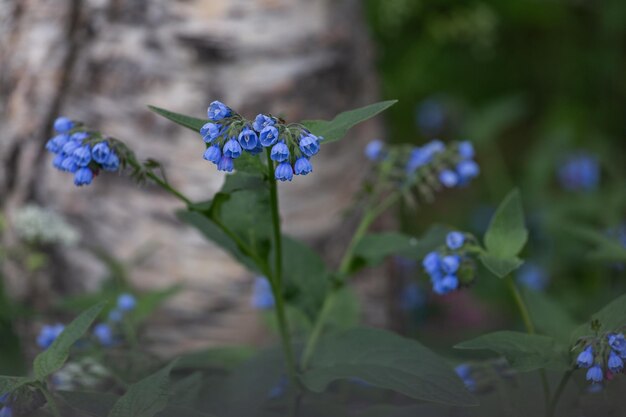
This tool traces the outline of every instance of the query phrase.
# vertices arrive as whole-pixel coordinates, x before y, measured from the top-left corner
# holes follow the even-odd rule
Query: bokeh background
[[[146,103],[202,118],[209,101],[220,99],[250,118],[263,111],[281,115],[290,120],[333,117],[338,112],[384,99],[400,99],[385,115],[352,130],[344,141],[323,147],[314,174],[280,186],[285,232],[304,239],[334,263],[344,247],[357,220],[348,211],[370,166],[362,151],[367,141],[381,137],[388,142],[420,144],[432,139],[474,141],[482,173],[470,187],[441,194],[435,203],[415,209],[404,204],[374,226],[381,231],[396,228],[418,236],[432,223],[443,223],[482,235],[498,202],[513,187],[521,188],[531,234],[519,282],[554,296],[580,319],[626,289],[624,265],[593,254],[598,241],[589,230],[626,245],[626,116],[626,4],[623,0],[481,1],[387,0],[4,0],[0,2],[0,170],[2,297],[0,308],[0,373],[18,372],[34,350],[34,339],[41,325],[69,318],[85,304],[123,287],[168,300],[149,317],[141,335],[153,351],[168,355],[200,347],[240,343],[261,345],[271,340],[263,315],[251,304],[254,276],[174,217],[178,202],[149,184],[139,188],[125,176],[102,175],[90,187],[77,189],[67,175],[54,170],[44,148],[56,116],[63,114],[125,141],[141,157],[162,161],[170,181],[193,198],[208,198],[219,188],[224,177],[203,159],[201,138],[149,112]],[[483,270],[472,290],[436,298],[415,264],[395,258],[384,266],[356,278],[363,322],[415,336],[430,346],[447,346],[486,330],[516,325],[513,306],[502,285]]]

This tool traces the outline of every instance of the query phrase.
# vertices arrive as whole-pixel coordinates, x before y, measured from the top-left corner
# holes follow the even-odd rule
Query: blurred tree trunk
[[[209,102],[219,98],[251,118],[259,112],[279,113],[288,119],[332,117],[337,112],[376,101],[377,91],[370,47],[358,0],[191,0],[187,1],[147,0],[2,0],[0,34],[0,159],[0,198],[7,215],[29,199],[56,208],[82,229],[84,245],[102,247],[121,258],[129,259],[149,242],[158,246],[158,254],[134,270],[133,281],[141,288],[163,287],[180,281],[186,289],[168,308],[168,324],[185,324],[186,338],[194,343],[233,341],[243,336],[241,323],[254,317],[248,306],[250,276],[227,256],[176,220],[172,212],[181,205],[150,184],[139,192],[129,179],[108,175],[99,176],[89,188],[75,189],[71,176],[53,170],[43,147],[55,117],[61,114],[78,119],[127,142],[141,158],[156,158],[166,166],[170,181],[194,199],[209,198],[220,186],[223,176],[202,159],[203,145],[197,136],[151,114],[144,105],[151,104],[202,117]],[[380,121],[372,121],[353,131],[350,139],[325,146],[315,161],[315,173],[280,187],[285,231],[312,242],[336,260],[353,225],[341,217],[367,168],[362,156],[363,143],[381,135]],[[62,252],[59,258],[70,259],[70,269],[54,271],[58,279],[71,287],[94,288],[103,268],[79,248]],[[180,335],[151,328],[153,335],[179,349]],[[210,324],[200,312],[213,312]]]

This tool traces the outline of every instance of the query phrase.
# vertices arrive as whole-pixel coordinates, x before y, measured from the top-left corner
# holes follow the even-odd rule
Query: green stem
[[[270,281],[275,302],[275,308],[281,340],[288,372],[292,384],[297,387],[295,356],[293,350],[291,339],[290,330],[286,316],[285,307],[282,290],[282,238],[280,222],[278,196],[276,180],[274,174],[274,164],[270,157],[270,151],[267,147],[268,180],[270,185],[270,203],[272,215],[274,250],[274,267],[272,276],[268,278]]]
[[[508,276],[506,279],[508,286],[514,298],[523,320],[527,333],[532,334],[536,334],[536,329],[531,319],[529,311],[520,293],[511,276]],[[550,388],[546,373],[544,369],[540,369],[539,371],[542,383],[546,405],[546,410],[548,410],[550,406]]]
[[[550,402],[547,413],[547,417],[553,417],[555,413],[558,402],[573,372],[572,370],[568,370],[563,376],[557,387],[553,397]]]
[[[43,384],[39,383],[37,385],[39,389],[43,394],[50,409],[50,410],[55,417],[62,417],[59,410],[55,400],[52,394]]]
[[[401,192],[396,192],[391,194],[377,206],[373,207],[369,205],[350,242],[341,260],[337,275],[337,279],[343,284],[353,261],[355,249],[371,225],[379,216],[396,202],[401,196]],[[331,293],[327,296],[319,313],[311,333],[304,350],[301,363],[303,369],[305,370],[317,346],[327,320],[335,301],[337,291],[343,286],[341,285],[335,287]]]
[[[153,173],[149,172],[145,175],[168,192],[182,201],[188,206],[192,204],[191,200],[190,200],[180,192],[174,188],[165,181]]]

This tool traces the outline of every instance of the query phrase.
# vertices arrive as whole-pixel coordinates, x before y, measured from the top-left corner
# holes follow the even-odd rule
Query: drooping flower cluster
[[[476,266],[474,260],[468,255],[466,245],[468,238],[464,233],[454,231],[447,234],[445,247],[427,254],[422,262],[423,268],[430,277],[433,286],[433,290],[436,294],[443,295],[455,291],[463,285],[469,285],[474,279]]]
[[[101,170],[113,172],[118,171],[122,162],[116,145],[112,140],[103,138],[100,134],[86,130],[83,125],[64,117],[58,117],[54,123],[54,129],[57,134],[46,143],[46,149],[56,155],[53,161],[53,166],[62,171],[74,174],[74,182],[76,186],[90,185],[93,179]]]
[[[258,114],[253,122],[248,121],[224,104],[218,101],[213,101],[207,111],[208,117],[211,121],[202,126],[200,133],[208,147],[203,155],[205,159],[217,165],[218,170],[228,172],[234,171],[234,160],[238,158],[245,152],[254,155],[258,155],[266,148],[270,150],[270,159],[276,163],[275,172],[275,179],[282,181],[291,181],[294,175],[306,175],[313,170],[310,158],[319,152],[320,143],[323,138],[315,136],[301,124],[285,124],[282,120],[270,115]]]
[[[465,185],[480,174],[480,168],[473,158],[475,153],[473,146],[470,141],[456,142],[447,146],[439,140],[433,140],[420,147],[395,146],[387,149],[382,141],[376,140],[369,143],[365,149],[365,154],[370,160],[379,162],[391,160],[392,165],[397,166],[398,170],[391,175],[400,181],[409,180],[419,185],[418,190],[423,193],[430,193],[429,189],[437,189],[443,187],[450,188]]]
[[[98,323],[93,330],[93,335],[100,345],[107,347],[114,346],[120,342],[120,333],[121,335],[120,323],[126,314],[133,310],[136,306],[136,299],[132,294],[124,293],[117,297],[116,307],[108,313],[108,322]]]
[[[557,175],[559,182],[562,188],[569,191],[592,191],[599,185],[600,179],[600,167],[596,156],[584,152],[577,153],[568,155],[558,168]]]
[[[587,369],[585,378],[593,384],[598,384],[605,380],[611,380],[615,375],[624,372],[624,360],[626,360],[626,339],[623,332],[612,332],[598,337],[582,338],[578,345],[582,349],[577,357],[576,363],[579,368]]]

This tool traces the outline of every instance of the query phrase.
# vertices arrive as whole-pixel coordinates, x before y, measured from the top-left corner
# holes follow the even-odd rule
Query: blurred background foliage
[[[422,207],[417,217],[407,204],[402,210],[401,223],[404,230],[419,236],[432,221],[449,224],[482,235],[498,200],[515,185],[521,188],[531,237],[524,254],[528,265],[518,273],[518,280],[530,282],[535,289],[545,289],[580,319],[626,289],[624,267],[626,189],[624,185],[626,147],[624,110],[626,103],[626,3],[620,0],[595,1],[581,0],[526,1],[473,1],[367,0],[366,11],[377,50],[377,59],[383,96],[398,98],[400,102],[386,113],[390,142],[420,144],[437,137],[445,141],[468,139],[475,143],[482,176],[466,190],[442,195],[434,205]],[[492,308],[513,313],[511,302],[502,286],[484,270],[472,292]],[[415,315],[422,322],[445,313],[430,304],[431,313]],[[613,256],[596,256],[598,247],[613,247]],[[494,327],[492,320],[479,321],[479,326]],[[467,323],[468,317],[455,317]]]

